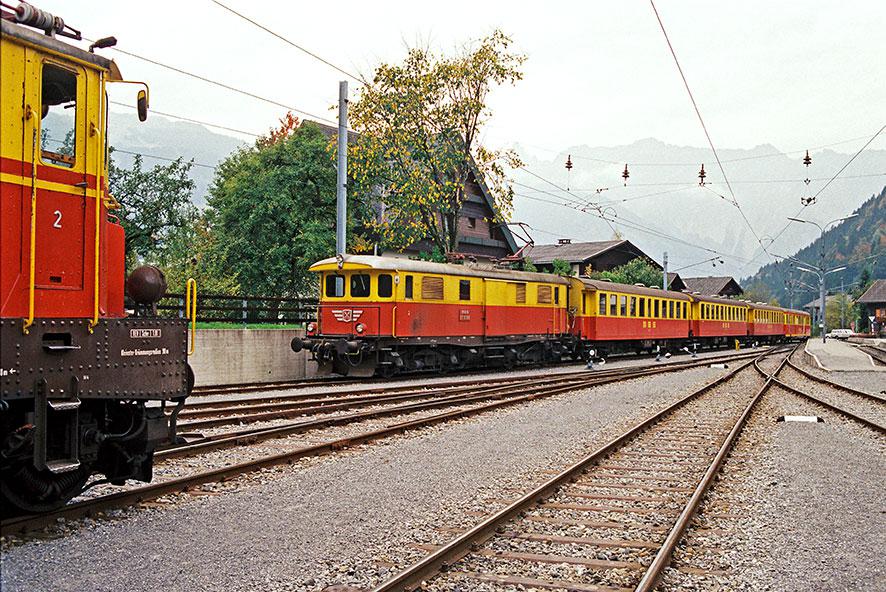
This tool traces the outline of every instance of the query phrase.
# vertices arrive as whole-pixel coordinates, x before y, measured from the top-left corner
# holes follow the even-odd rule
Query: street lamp
[[[826,285],[825,278],[827,274],[838,272],[846,269],[846,265],[831,269],[826,269],[825,264],[825,250],[824,235],[828,227],[833,224],[857,217],[858,213],[852,215],[836,219],[829,222],[823,226],[813,221],[790,217],[787,219],[789,220],[802,223],[811,224],[819,228],[820,232],[820,250],[819,265],[816,266],[804,263],[795,267],[799,270],[815,274],[819,277],[820,305],[820,322],[821,334],[823,343],[826,342]],[[796,258],[791,260],[799,262]]]

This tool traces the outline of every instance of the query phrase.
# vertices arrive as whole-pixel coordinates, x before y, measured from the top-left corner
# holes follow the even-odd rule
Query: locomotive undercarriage
[[[184,357],[186,330],[183,320],[132,317],[123,319],[101,319],[91,333],[83,319],[40,319],[24,335],[21,319],[0,319],[0,383],[3,387],[0,402],[0,495],[4,516],[42,512],[59,507],[82,491],[90,477],[98,472],[101,480],[120,485],[128,479],[150,481],[152,474],[153,453],[157,446],[174,438],[175,419],[194,381]]]
[[[522,336],[515,338],[496,340],[484,340],[480,338],[430,339],[370,339],[322,338],[294,339],[292,345],[294,351],[308,350],[312,352],[312,359],[318,363],[318,374],[339,374],[353,376],[378,376],[389,377],[402,374],[435,373],[487,368],[509,368],[558,362],[569,359],[578,360],[581,356],[577,340],[568,336],[549,338],[542,336]]]

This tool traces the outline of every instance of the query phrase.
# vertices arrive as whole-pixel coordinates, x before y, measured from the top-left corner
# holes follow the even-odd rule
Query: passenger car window
[[[660,310],[660,300],[656,299],[654,299],[654,312],[653,316],[657,319],[660,315],[659,316]]]
[[[405,278],[404,288],[405,294],[405,299],[413,299],[413,291],[414,279],[412,275],[407,275]]]
[[[675,318],[675,303],[674,301],[670,301],[669,306],[669,318]]]
[[[325,295],[328,297],[344,297],[344,288],[345,284],[343,275],[329,274],[326,277]]]
[[[559,300],[560,288],[555,286],[554,291],[554,302],[555,304],[559,304]]]
[[[466,301],[471,299],[471,280],[459,280],[459,300]]]
[[[613,294],[610,297],[610,301],[609,316],[617,316],[617,296]]]
[[[639,303],[639,316],[641,317],[646,317],[645,310],[646,298],[640,298]]]
[[[392,296],[393,292],[393,277],[389,274],[380,274],[378,277],[378,296],[381,298],[387,298]]]
[[[368,297],[370,293],[371,277],[367,274],[352,274],[350,277],[350,297]]]
[[[47,63],[43,65],[41,95],[42,120],[40,125],[41,147],[41,156],[44,161],[60,167],[71,168],[75,165],[77,75],[71,71]]]
[[[623,295],[621,296],[620,297],[620,316],[627,316],[627,297]]]
[[[631,297],[630,300],[630,316],[636,316],[636,308],[637,304],[636,303],[637,298],[635,297]]]

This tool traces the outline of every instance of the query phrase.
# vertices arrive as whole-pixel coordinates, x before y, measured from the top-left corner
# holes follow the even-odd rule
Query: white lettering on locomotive
[[[141,338],[158,338],[162,337],[162,329],[158,328],[134,328],[130,330],[130,338],[136,339]]]

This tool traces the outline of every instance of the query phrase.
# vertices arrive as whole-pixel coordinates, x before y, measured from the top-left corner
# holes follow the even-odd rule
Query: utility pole
[[[347,153],[348,140],[347,119],[348,87],[347,81],[340,81],[339,90],[339,119],[337,145],[337,187],[336,196],[337,200],[336,233],[336,255],[344,255],[346,251],[347,217]]]
[[[823,226],[815,222],[792,217],[787,218],[790,220],[802,223],[812,224],[819,228],[820,232],[820,261],[818,266],[810,265],[789,257],[794,263],[799,263],[803,266],[797,266],[797,269],[817,275],[819,280],[820,299],[819,300],[819,325],[821,332],[822,343],[826,342],[826,277],[828,274],[844,270],[847,266],[841,266],[828,270],[825,266],[825,248],[824,235],[828,227],[833,224],[857,217],[857,213],[852,215],[830,221]]]
[[[668,290],[668,253],[665,251],[663,254],[663,275],[662,290]]]
[[[845,309],[845,301],[844,280],[841,279],[841,287],[840,291],[841,297],[840,301],[841,309],[841,328],[846,328]]]

